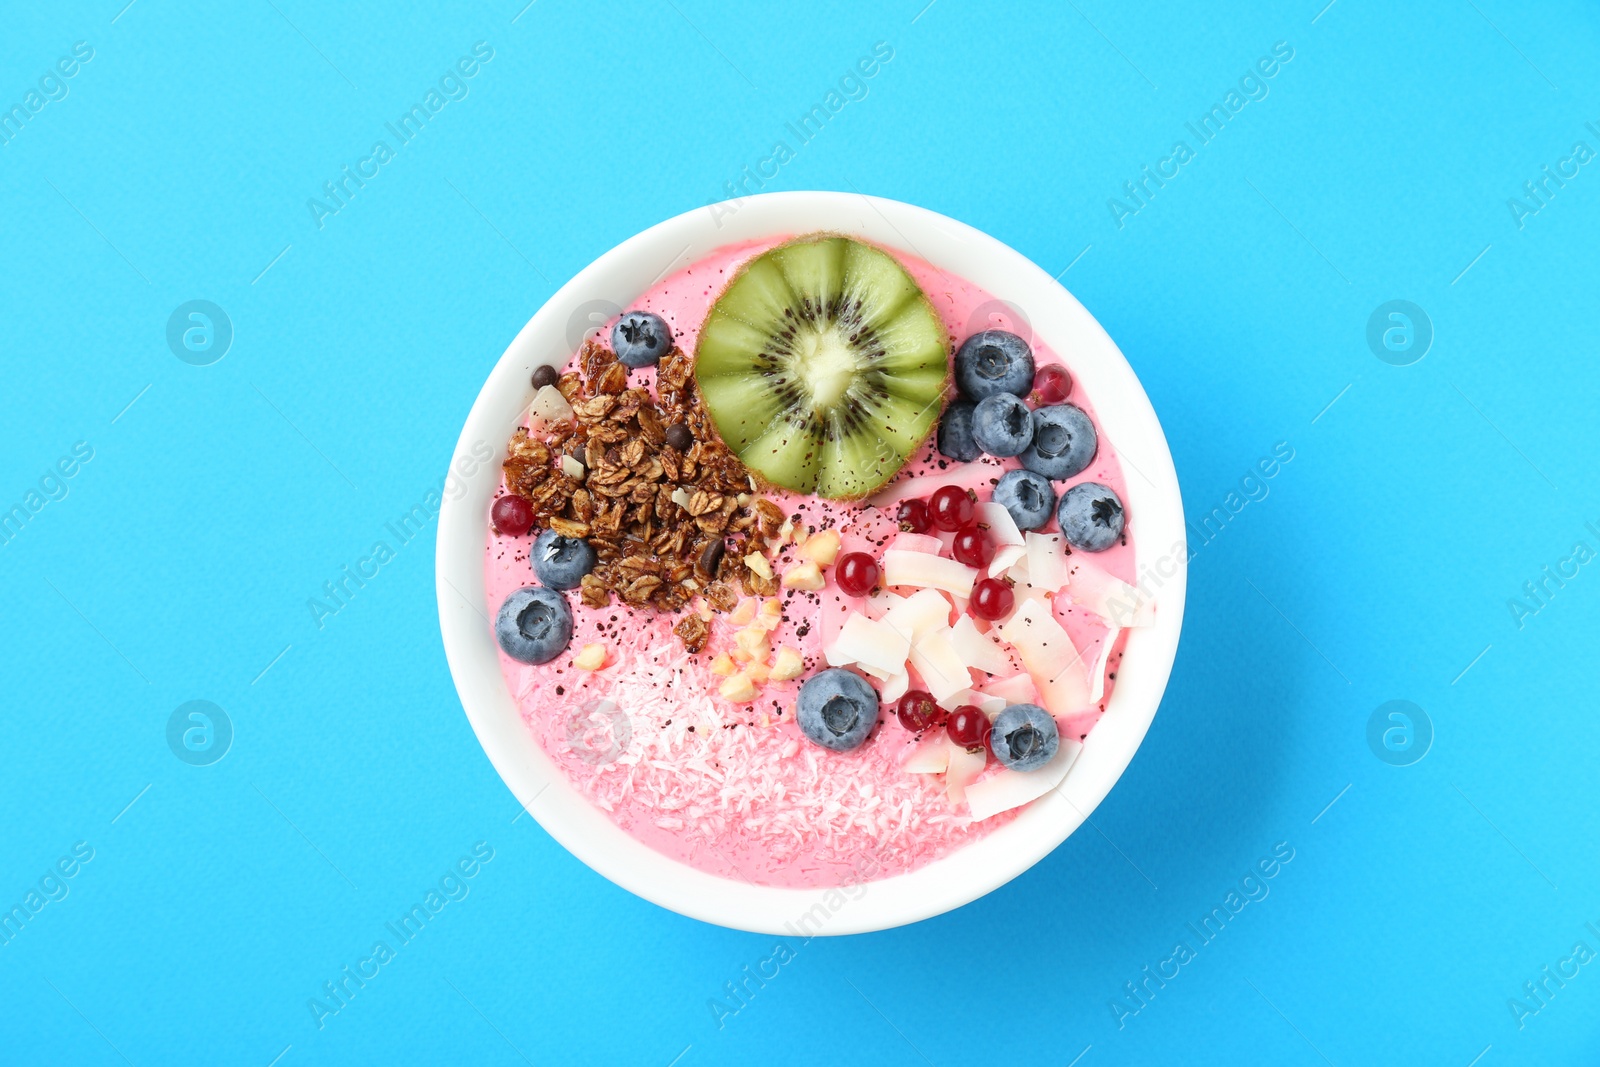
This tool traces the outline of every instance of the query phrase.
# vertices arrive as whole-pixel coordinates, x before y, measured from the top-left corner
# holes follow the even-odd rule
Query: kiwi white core
[[[795,363],[796,377],[807,386],[808,398],[815,409],[831,408],[845,397],[862,366],[853,347],[835,322],[822,329],[804,328],[798,331],[795,341],[797,352]]]

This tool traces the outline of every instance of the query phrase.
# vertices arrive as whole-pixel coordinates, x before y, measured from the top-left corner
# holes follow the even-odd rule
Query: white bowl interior
[[[1187,556],[1179,486],[1165,437],[1144,390],[1120,351],[1092,316],[1041,268],[998,240],[943,215],[895,201],[831,191],[764,194],[685,213],[644,231],[598,258],[551,297],[519,332],[488,377],[462,429],[438,526],[436,571],[441,629],[450,669],[470,723],[494,766],[521,804],[569,851],[617,885],[676,912],[723,926],[766,933],[841,934],[890,928],[957,908],[1011,880],[1055,848],[1093,811],[1125,770],[1156,713],[1176,652],[1184,606]],[[571,333],[624,308],[664,276],[729,243],[820,230],[838,231],[908,252],[968,280],[1025,311],[1034,333],[1065,359],[1093,403],[1101,429],[1122,458],[1140,575],[1151,573],[1156,605],[1156,625],[1130,631],[1110,703],[1062,786],[983,838],[910,873],[834,890],[763,887],[711,875],[667,857],[628,835],[569,783],[524,724],[501,676],[484,588],[485,525],[507,439],[531,400],[530,372],[539,364],[564,364],[574,349]]]

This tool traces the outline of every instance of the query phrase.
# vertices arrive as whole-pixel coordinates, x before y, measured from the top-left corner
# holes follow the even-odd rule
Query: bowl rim
[[[483,384],[458,437],[439,514],[435,565],[440,628],[449,668],[466,715],[489,760],[523,808],[574,856],[615,884],[662,907],[709,923],[746,931],[807,937],[882,930],[932,917],[980,898],[1033,866],[1079,827],[1122,776],[1153,720],[1175,659],[1184,609],[1188,552],[1176,470],[1157,416],[1129,363],[1099,323],[1057,280],[1017,251],[982,231],[922,207],[857,193],[809,191],[758,194],[694,209],[654,225],[602,254],[549,297],[511,341]],[[1093,402],[1101,434],[1114,442],[1124,467],[1128,510],[1136,527],[1136,571],[1156,604],[1155,625],[1128,630],[1122,665],[1110,701],[1064,782],[1003,826],[911,872],[824,888],[766,887],[703,872],[630,837],[570,782],[526,727],[501,675],[486,602],[483,558],[487,517],[508,438],[532,396],[529,376],[540,363],[563,365],[577,346],[572,334],[615,314],[671,272],[727,244],[814,231],[844,232],[918,257],[999,296],[1026,316],[1032,331],[1065,359]]]

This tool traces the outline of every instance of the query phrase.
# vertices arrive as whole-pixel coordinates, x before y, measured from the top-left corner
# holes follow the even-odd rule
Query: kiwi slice
[[[714,304],[699,334],[694,375],[709,413],[724,442],[749,467],[775,486],[835,499],[857,499],[886,484],[926,439],[942,410],[950,373],[946,334],[929,300],[903,267],[887,252],[850,238],[818,233],[771,248],[745,265]]]

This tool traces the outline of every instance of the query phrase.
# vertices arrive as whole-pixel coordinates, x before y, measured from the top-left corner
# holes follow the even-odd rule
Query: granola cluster
[[[676,348],[658,363],[655,398],[646,388],[628,386],[628,370],[608,348],[589,340],[579,354],[577,370],[560,376],[556,385],[573,410],[573,417],[530,434],[520,427],[510,442],[504,468],[508,488],[530,501],[535,525],[590,542],[599,559],[595,570],[581,580],[581,602],[595,609],[609,605],[613,594],[629,605],[674,612],[685,608],[698,593],[715,612],[732,611],[740,595],[770,596],[778,592],[778,580],[767,567],[751,568],[745,557],[762,552],[767,541],[778,538],[786,519],[781,509],[760,494],[750,471],[721,443],[697,394],[690,356]],[[706,620],[690,613],[674,629],[689,649],[697,652],[708,636]]]

